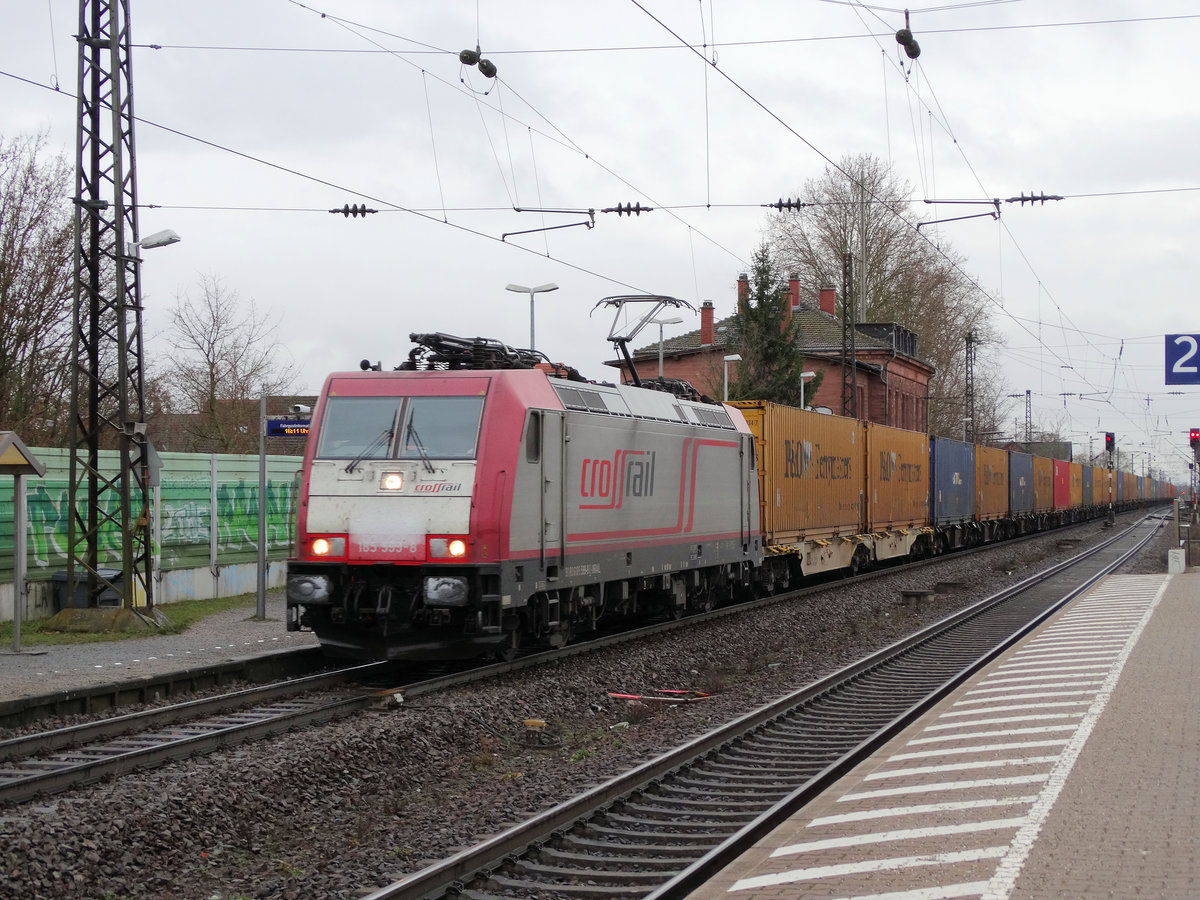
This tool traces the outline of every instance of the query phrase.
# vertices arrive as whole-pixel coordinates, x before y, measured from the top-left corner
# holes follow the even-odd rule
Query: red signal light
[[[1190,445],[1194,448],[1200,446],[1200,428],[1191,428],[1189,434]]]

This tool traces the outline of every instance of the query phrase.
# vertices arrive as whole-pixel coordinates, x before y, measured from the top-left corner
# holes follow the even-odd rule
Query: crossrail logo
[[[616,450],[611,459],[599,458],[588,458],[582,461],[580,480],[580,495],[582,499],[602,502],[582,502],[579,509],[610,509],[622,506],[625,497],[638,498],[653,496],[655,483],[656,451]]]
[[[418,483],[413,488],[413,493],[440,493],[444,494],[449,493],[461,493],[463,489],[463,483],[457,483],[437,482],[435,483]]]

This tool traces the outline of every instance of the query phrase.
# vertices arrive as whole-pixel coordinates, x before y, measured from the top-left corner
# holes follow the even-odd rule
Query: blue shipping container
[[[1094,506],[1093,471],[1093,466],[1085,464],[1082,467],[1082,508],[1086,509]]]
[[[954,524],[973,520],[975,507],[975,445],[950,439],[930,437],[931,461],[931,492],[932,520],[935,525]]]
[[[1028,453],[1013,451],[1009,453],[1009,468],[1010,516],[1015,517],[1031,514],[1034,504],[1033,457]]]

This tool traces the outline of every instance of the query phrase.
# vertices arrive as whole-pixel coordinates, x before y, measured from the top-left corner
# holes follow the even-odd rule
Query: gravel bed
[[[836,584],[812,597],[733,617],[447,692],[391,711],[367,714],[113,781],[0,812],[0,897],[210,900],[241,898],[354,898],[445,856],[685,741],[837,669],[1111,534],[1098,523],[1090,523],[966,558],[947,557],[931,568],[897,572],[855,587]],[[710,694],[695,702],[672,704],[612,699],[608,692],[648,693],[658,689],[688,689]],[[1164,528],[1151,546],[1123,573],[1164,573],[1170,541]],[[957,580],[964,587],[915,604],[904,604],[899,591]],[[548,745],[532,749],[521,740],[529,717],[548,721]]]

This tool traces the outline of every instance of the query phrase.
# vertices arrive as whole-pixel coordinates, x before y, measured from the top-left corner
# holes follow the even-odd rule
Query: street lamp
[[[740,362],[743,358],[738,354],[732,354],[723,356],[724,364],[724,393],[723,400],[728,402],[728,366],[730,362]]]
[[[530,297],[530,350],[535,350],[534,304],[534,298],[537,293],[548,292],[553,291],[558,289],[558,285],[554,283],[548,283],[534,287],[530,287],[514,284],[508,284],[505,290],[521,293],[528,293]]]
[[[153,249],[174,244],[182,239],[172,228],[153,233],[140,241],[130,242],[126,245],[126,255],[136,258],[138,249]]]
[[[664,373],[663,352],[663,345],[664,341],[663,334],[663,327],[666,325],[680,324],[684,320],[678,316],[665,319],[651,319],[649,324],[657,324],[660,330],[659,351],[659,360],[658,375],[661,379]]]

